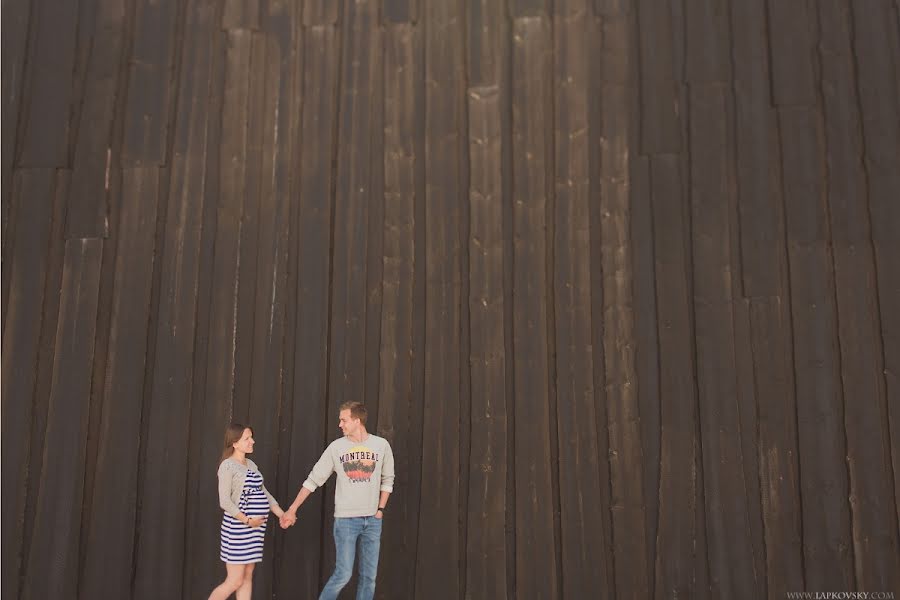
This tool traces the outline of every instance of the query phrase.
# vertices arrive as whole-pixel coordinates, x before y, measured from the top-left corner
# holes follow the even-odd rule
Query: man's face
[[[339,426],[346,437],[347,436],[352,436],[356,434],[360,425],[360,420],[352,418],[350,409],[345,409],[340,411],[339,416]]]

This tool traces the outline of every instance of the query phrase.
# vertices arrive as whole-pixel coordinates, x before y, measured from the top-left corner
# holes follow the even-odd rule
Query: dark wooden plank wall
[[[900,591],[900,5],[894,0],[479,0],[84,0],[69,2],[10,0],[3,8],[2,404],[4,494],[2,564],[3,598],[200,598],[220,579],[215,474],[222,428],[230,418],[255,425],[257,455],[269,488],[287,504],[336,428],[336,407],[343,400],[363,399],[371,406],[371,429],[392,440],[398,473],[382,546],[379,598],[784,598],[787,591]],[[260,598],[314,597],[333,565],[331,485],[307,502],[295,529],[270,533],[254,586]]]

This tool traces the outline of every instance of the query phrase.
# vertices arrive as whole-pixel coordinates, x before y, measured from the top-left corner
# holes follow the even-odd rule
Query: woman
[[[225,581],[213,590],[208,600],[225,600],[235,592],[237,600],[250,600],[252,591],[252,575],[255,564],[262,560],[266,521],[270,510],[280,518],[284,513],[278,504],[263,484],[263,479],[255,463],[246,457],[252,452],[254,444],[252,428],[232,422],[226,429],[223,455],[218,471],[218,487],[220,506],[225,511],[221,527],[221,542],[220,559],[226,563],[227,575]]]

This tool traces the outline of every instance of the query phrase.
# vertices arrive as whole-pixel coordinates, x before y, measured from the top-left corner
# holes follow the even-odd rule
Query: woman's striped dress
[[[265,522],[258,528],[252,528],[226,513],[221,526],[221,546],[220,557],[223,562],[233,564],[246,564],[260,562],[262,558],[266,526]],[[240,512],[249,517],[265,517],[269,512],[270,508],[268,500],[263,490],[263,479],[258,471],[248,470],[238,505]]]

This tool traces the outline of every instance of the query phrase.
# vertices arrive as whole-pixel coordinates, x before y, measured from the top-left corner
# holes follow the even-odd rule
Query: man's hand
[[[296,513],[292,511],[286,511],[280,519],[280,525],[282,529],[286,529],[292,526],[297,522]]]

